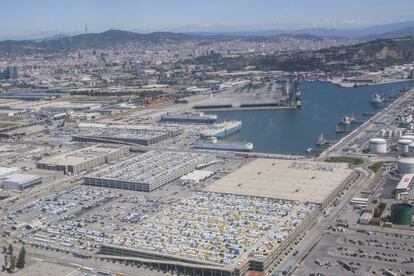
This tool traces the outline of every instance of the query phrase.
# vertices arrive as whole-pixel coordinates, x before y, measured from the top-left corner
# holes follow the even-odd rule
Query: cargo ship
[[[193,147],[194,149],[205,150],[230,151],[245,152],[249,152],[253,150],[253,144],[251,143],[228,142],[218,142],[216,137],[212,137],[208,139],[207,139],[203,142],[195,144]]]
[[[186,123],[205,124],[211,124],[216,122],[217,120],[217,115],[215,114],[209,114],[199,113],[195,112],[193,113],[187,112],[189,113],[175,114],[171,114],[167,113],[167,114],[162,116],[160,120],[161,122],[178,123]]]
[[[224,121],[226,122],[216,124],[203,131],[200,133],[201,137],[215,137],[222,138],[237,132],[241,129],[242,125],[242,121]]]

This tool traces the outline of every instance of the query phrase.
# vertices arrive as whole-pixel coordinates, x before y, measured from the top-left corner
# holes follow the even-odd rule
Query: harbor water
[[[242,120],[242,129],[238,132],[225,138],[226,141],[252,142],[254,146],[254,152],[261,152],[287,154],[304,155],[307,148],[314,148],[313,154],[318,154],[316,143],[322,131],[326,140],[335,141],[343,137],[347,133],[336,133],[336,126],[343,116],[355,115],[357,121],[365,121],[370,118],[367,114],[376,113],[388,104],[387,102],[376,108],[371,103],[371,97],[376,93],[388,95],[397,95],[400,89],[414,87],[414,81],[408,81],[369,86],[362,86],[354,88],[345,88],[326,82],[302,82],[301,86],[302,96],[302,108],[298,110],[290,109],[232,111],[217,112],[219,121],[228,120]],[[348,125],[348,130],[355,129],[359,124]]]

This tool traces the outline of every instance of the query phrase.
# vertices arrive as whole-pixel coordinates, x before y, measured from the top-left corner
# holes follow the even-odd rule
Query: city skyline
[[[71,34],[83,32],[86,24],[89,32],[100,32],[110,29],[120,29],[141,32],[164,31],[189,32],[196,31],[231,31],[286,30],[309,28],[319,28],[352,29],[376,25],[410,21],[414,16],[414,3],[408,0],[386,1],[363,1],[331,2],[322,0],[312,1],[297,0],[288,2],[263,0],[257,1],[236,0],[218,1],[190,1],[186,0],[166,1],[159,0],[153,1],[142,0],[138,1],[123,0],[121,6],[118,1],[108,0],[71,1],[29,0],[4,2],[0,20],[0,24],[9,26],[0,30],[0,38],[8,38],[46,36],[62,33]],[[11,26],[8,22],[14,22]]]

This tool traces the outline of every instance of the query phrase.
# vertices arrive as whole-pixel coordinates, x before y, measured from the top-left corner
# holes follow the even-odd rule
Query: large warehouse
[[[259,271],[267,275],[273,270],[275,264],[283,258],[287,250],[294,244],[307,228],[338,193],[353,181],[357,175],[345,164],[336,164],[308,161],[264,159],[255,159],[207,187],[204,191],[182,200],[144,221],[140,225],[113,237],[112,241],[102,245],[98,257],[103,258],[133,261],[185,274],[211,276],[234,276],[247,275],[247,271]]]
[[[293,241],[314,218],[320,211],[316,204],[268,198],[216,193],[199,192],[193,196],[182,200],[130,229],[114,236],[111,243],[102,245],[98,257],[105,258],[127,260],[156,264],[160,267],[187,275],[232,276],[245,275],[248,270],[269,272],[274,262],[289,243]]]
[[[325,206],[331,201],[338,191],[342,189],[351,179],[354,175],[352,170],[348,168],[348,165],[306,161],[277,160],[269,159],[256,159],[209,186],[205,189],[206,191],[247,195],[258,196],[317,203]]]
[[[136,125],[132,126],[128,125],[118,125],[96,124],[84,124],[77,128],[77,133],[71,136],[73,141],[107,143],[124,143],[137,144],[147,146],[157,143],[166,139],[174,137],[183,133],[183,129],[175,126],[144,125]]]
[[[89,185],[149,192],[170,182],[196,169],[197,166],[210,162],[215,158],[214,155],[208,154],[181,152],[159,151],[150,151],[122,162],[89,175],[84,178],[84,184]]]
[[[39,161],[35,166],[39,169],[44,169],[49,170],[62,171],[66,174],[74,174],[103,164],[113,160],[118,159],[122,157],[129,152],[128,146],[114,145],[95,145],[88,147],[84,148],[72,152],[66,153],[51,157],[47,159]]]
[[[41,183],[42,179],[41,177],[35,175],[27,174],[17,174],[11,176],[5,180],[4,179],[3,185],[4,189],[17,190],[23,190],[32,187]]]

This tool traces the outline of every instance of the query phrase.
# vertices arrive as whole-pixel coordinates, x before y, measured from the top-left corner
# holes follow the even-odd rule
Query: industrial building
[[[370,222],[373,216],[373,212],[370,210],[364,210],[359,219],[359,223],[362,225],[369,225]]]
[[[82,142],[111,143],[137,144],[147,146],[154,144],[169,138],[177,136],[183,133],[183,129],[176,126],[141,125],[130,126],[128,125],[118,125],[96,124],[80,124],[74,135],[72,135],[72,140]]]
[[[394,190],[394,191],[396,194],[401,193],[405,193],[409,191],[410,187],[411,184],[414,176],[414,174],[404,174]]]
[[[323,208],[328,205],[337,194],[340,191],[355,177],[354,171],[348,168],[347,164],[338,164],[318,162],[282,160],[262,159],[256,159],[207,187],[205,191],[258,196],[291,200],[297,200],[303,202],[311,202],[321,204]]]
[[[183,200],[143,222],[131,232],[126,232],[114,238],[111,243],[103,243],[97,257],[118,260],[127,260],[181,273],[193,275],[221,275],[234,276],[245,275],[249,271],[259,271],[267,275],[273,270],[274,264],[284,257],[286,249],[298,239],[309,225],[335,197],[343,189],[355,179],[356,175],[346,164],[335,164],[318,162],[270,159],[255,159],[191,197]],[[135,237],[147,237],[139,240]]]
[[[84,177],[84,184],[89,185],[124,189],[149,192],[154,190],[188,173],[193,171],[200,165],[210,162],[216,157],[210,154],[206,154],[182,152],[156,151],[150,151],[137,156]]]
[[[35,166],[39,169],[61,171],[67,174],[75,174],[92,168],[101,165],[110,161],[118,159],[126,155],[129,151],[128,146],[114,145],[95,145],[88,147],[84,148],[71,152],[57,155],[44,160],[39,161]]]
[[[39,176],[27,174],[15,174],[17,175],[13,175],[8,178],[4,180],[3,185],[4,189],[19,190],[23,190],[39,184],[41,183],[42,178]]]
[[[0,167],[0,179],[3,179],[12,176],[12,175],[19,174],[21,170],[19,167]]]
[[[270,198],[214,193],[201,192],[183,200],[143,222],[131,231],[126,231],[114,237],[111,243],[102,244],[98,257],[112,259],[132,261],[191,275],[224,275],[228,276],[245,275],[250,270],[270,272],[275,261],[282,256],[282,252],[298,237],[303,230],[320,212],[316,204]],[[135,237],[147,237],[142,239]]]

